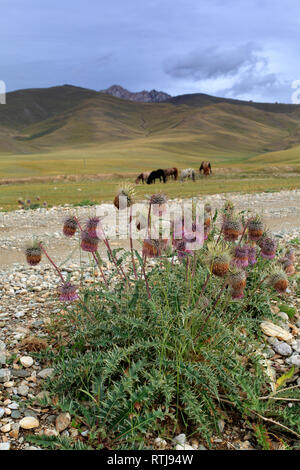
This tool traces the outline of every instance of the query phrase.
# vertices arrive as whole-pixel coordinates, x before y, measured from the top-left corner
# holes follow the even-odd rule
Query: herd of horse
[[[144,172],[139,174],[135,181],[136,185],[140,182],[150,184],[155,183],[156,179],[160,179],[158,181],[166,183],[169,178],[174,180],[178,180],[179,173],[177,167],[172,167],[174,168],[160,169],[149,172]],[[186,179],[192,179],[194,182],[196,179],[196,171],[192,168],[182,169],[180,175],[180,180],[182,183]],[[200,164],[199,172],[201,175],[202,171],[204,175],[211,175],[212,171],[210,162],[204,161]]]

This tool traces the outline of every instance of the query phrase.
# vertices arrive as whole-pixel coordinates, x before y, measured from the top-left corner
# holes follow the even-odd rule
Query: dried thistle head
[[[248,229],[248,236],[249,240],[257,242],[262,236],[263,234],[264,229],[264,225],[260,217],[260,216],[257,215],[251,218],[250,218],[247,225]]]
[[[286,273],[280,268],[274,268],[271,272],[269,278],[269,284],[279,293],[284,293],[286,290],[288,286],[288,281]]]
[[[285,257],[292,261],[294,263],[296,258],[295,255],[294,249],[291,247],[289,248],[288,248],[285,254]]]
[[[229,250],[220,246],[215,246],[213,242],[207,244],[208,251],[207,258],[208,263],[211,268],[211,272],[215,275],[219,277],[224,277],[227,273],[229,269],[230,263],[230,254]]]
[[[143,245],[143,249],[142,251],[144,256],[146,256],[149,258],[155,258],[159,257],[162,253],[164,251],[165,251],[168,245],[169,240],[167,239],[151,239],[149,238],[144,240]]]
[[[229,271],[228,277],[228,281],[231,286],[234,290],[242,290],[245,288],[246,284],[246,274],[244,270],[237,267],[231,267]]]
[[[32,266],[35,266],[40,263],[42,256],[42,250],[39,241],[34,241],[32,245],[26,248],[25,252],[27,263]]]
[[[151,196],[150,201],[151,206],[153,214],[161,217],[166,211],[167,210],[168,198],[165,194],[161,193],[156,193]]]
[[[124,208],[129,207],[134,204],[135,190],[135,186],[128,182],[126,183],[125,183],[117,189],[117,193],[114,199],[114,204],[117,209],[126,209]]]
[[[236,241],[241,234],[242,232],[243,227],[241,221],[238,217],[232,215],[229,217],[225,218],[223,222],[222,229],[223,234],[226,241]]]
[[[286,274],[291,275],[295,273],[295,269],[294,264],[292,260],[288,258],[284,258],[280,260],[282,265],[282,267]]]
[[[68,237],[73,237],[76,232],[78,224],[76,218],[73,216],[72,216],[65,219],[63,227],[63,234]]]

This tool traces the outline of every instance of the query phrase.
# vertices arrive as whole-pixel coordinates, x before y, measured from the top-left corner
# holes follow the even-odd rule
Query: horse
[[[199,169],[200,175],[202,170],[203,170],[203,174],[207,176],[208,175],[212,173],[211,165],[210,162],[204,161],[203,160]]]
[[[188,168],[181,171],[180,180],[182,183],[186,178],[193,179],[191,180],[195,181],[195,173],[194,169],[190,168]]]
[[[151,172],[147,179],[147,184],[151,184],[154,182],[155,184],[155,180],[158,179],[159,179],[161,183],[162,179],[165,184],[166,182],[166,178],[165,173],[163,169],[159,169]]]
[[[174,180],[177,180],[178,178],[178,169],[174,167],[172,168],[170,168],[164,169],[165,174],[166,178],[171,177],[173,177]]]
[[[139,174],[135,181],[135,184],[137,184],[140,182],[138,181],[142,181],[143,185],[144,183],[147,179],[150,173],[148,172],[144,172],[140,174]]]

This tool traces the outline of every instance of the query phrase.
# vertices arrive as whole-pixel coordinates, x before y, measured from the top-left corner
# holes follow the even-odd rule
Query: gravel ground
[[[82,221],[95,213],[95,208],[73,208],[67,206],[33,211],[20,210],[8,213],[0,213],[0,351],[0,450],[19,449],[38,449],[24,441],[24,434],[32,432],[53,435],[63,434],[76,437],[78,429],[72,428],[68,414],[59,415],[49,407],[44,406],[36,399],[42,397],[41,389],[44,379],[52,373],[51,367],[42,366],[30,356],[34,346],[31,339],[36,336],[47,344],[48,328],[51,321],[51,316],[59,314],[61,307],[55,294],[59,282],[51,267],[44,261],[36,267],[32,268],[25,264],[23,250],[35,235],[43,242],[58,263],[65,261],[63,270],[67,273],[72,273],[72,281],[89,285],[99,282],[98,272],[92,267],[88,258],[81,259],[81,265],[86,267],[81,271],[76,240],[65,240],[61,230],[62,222],[67,215],[75,212]],[[300,236],[300,190],[277,193],[264,193],[252,195],[215,195],[202,198],[202,202],[210,202],[213,208],[221,207],[225,199],[230,198],[239,208],[252,210],[263,214],[267,226],[284,242]],[[262,345],[264,359],[269,367],[273,380],[294,364],[298,372],[298,385],[300,385],[299,371],[300,363],[300,299],[295,296],[291,289],[289,302],[299,309],[292,324],[286,314],[274,306],[274,313],[279,315],[283,332],[272,331],[272,325],[265,325],[268,348]],[[252,445],[249,439],[249,430],[242,425],[228,429],[221,423],[223,437],[215,437],[214,446],[231,449],[251,449]],[[182,436],[177,436],[171,446],[178,449],[203,448],[198,442],[189,442]],[[163,449],[171,447],[163,439],[152,441],[155,448]],[[126,245],[125,241],[113,241],[113,245]],[[68,259],[68,254],[74,249],[72,259]],[[106,208],[111,211],[111,205],[105,204]]]

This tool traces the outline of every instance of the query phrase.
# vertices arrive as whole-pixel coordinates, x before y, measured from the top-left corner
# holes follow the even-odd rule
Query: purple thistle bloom
[[[256,264],[257,261],[256,256],[256,247],[254,246],[249,246],[248,249],[248,258],[249,264],[253,265]]]
[[[87,220],[86,227],[85,226],[86,231],[91,238],[98,239],[100,238],[101,228],[102,227],[99,227],[100,218],[98,217],[92,217]]]
[[[277,247],[276,241],[268,237],[264,239],[261,245],[261,253],[260,253],[263,258],[271,260],[272,258],[273,260],[276,254],[276,245]]]
[[[232,264],[240,268],[245,268],[247,267],[249,263],[248,256],[248,246],[246,245],[242,246],[236,246],[234,252],[234,257],[232,261]]]
[[[81,234],[81,245],[80,245],[83,251],[92,252],[96,252],[98,248],[99,239],[97,238],[92,238],[87,231],[82,231]]]
[[[77,287],[68,282],[69,283],[62,284],[60,288],[59,287],[60,295],[59,300],[65,302],[71,302],[79,299],[79,297],[77,291]]]

